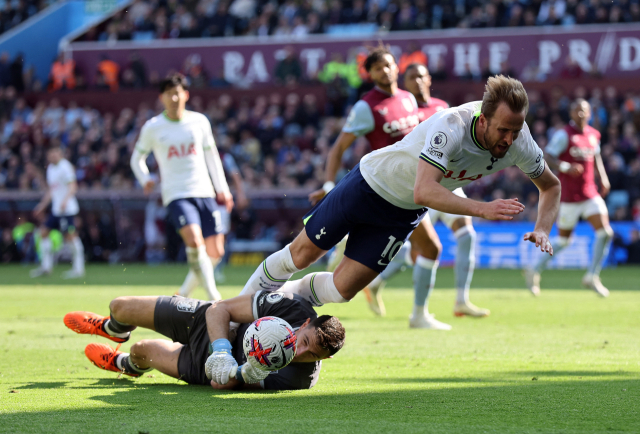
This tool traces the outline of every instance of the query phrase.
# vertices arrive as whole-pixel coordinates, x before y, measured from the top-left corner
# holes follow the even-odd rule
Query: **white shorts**
[[[605,202],[601,196],[596,196],[596,197],[580,202],[573,202],[571,203],[561,202],[560,205],[557,225],[559,229],[570,230],[576,226],[580,218],[585,219],[594,215],[608,215],[608,210]]]
[[[450,230],[453,224],[457,219],[466,217],[462,215],[450,214],[435,210],[429,209],[427,214],[430,219],[432,224],[434,224],[439,220],[443,222]],[[459,188],[453,191],[453,193],[460,197],[466,198],[467,197],[462,188]]]
[[[226,206],[218,204],[214,199],[214,208],[215,212],[220,212],[220,222],[221,230],[219,233],[226,235],[230,232],[230,213],[227,211]]]

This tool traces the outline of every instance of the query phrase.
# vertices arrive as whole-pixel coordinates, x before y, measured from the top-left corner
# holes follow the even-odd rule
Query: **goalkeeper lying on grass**
[[[129,355],[104,344],[92,343],[85,348],[85,354],[93,364],[102,369],[137,377],[150,370],[155,369],[191,384],[210,385],[217,389],[263,388],[272,390],[305,389],[313,387],[319,378],[322,359],[330,358],[344,345],[345,331],[338,318],[326,315],[318,317],[309,302],[297,295],[266,292],[262,291],[252,295],[241,296],[218,302],[208,302],[180,297],[149,296],[116,298],[110,304],[110,317],[105,317],[89,312],[72,312],[65,315],[64,322],[67,327],[80,334],[95,334],[121,344],[129,339],[131,332],[138,326],[153,330],[171,339],[173,342],[163,339],[142,340],[132,346]],[[253,320],[266,316],[274,316],[284,319],[294,328],[297,339],[297,352],[291,363],[281,370],[273,372],[264,371],[247,363],[242,344],[244,332]],[[228,340],[230,320],[241,324],[233,343]],[[229,378],[229,372],[233,374],[236,362],[239,366],[234,378]]]

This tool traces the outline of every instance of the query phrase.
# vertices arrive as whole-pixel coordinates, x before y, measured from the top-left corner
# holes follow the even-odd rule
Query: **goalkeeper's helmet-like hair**
[[[330,355],[333,355],[343,347],[345,338],[345,330],[338,318],[328,315],[323,315],[311,321],[310,326],[315,327],[316,343],[322,348],[330,352]]]

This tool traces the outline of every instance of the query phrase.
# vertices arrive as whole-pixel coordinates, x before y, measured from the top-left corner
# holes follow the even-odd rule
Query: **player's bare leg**
[[[207,254],[209,257],[213,270],[217,267],[225,253],[224,248],[224,234],[215,234],[204,239],[204,243],[206,247]],[[176,294],[186,297],[189,297],[192,291],[201,283],[198,277],[194,271],[190,269],[180,289]],[[215,277],[215,271],[214,273],[214,279]]]
[[[429,296],[433,289],[435,282],[437,268],[439,263],[438,259],[442,250],[442,246],[438,236],[429,218],[425,217],[412,233],[409,239],[411,242],[411,255],[414,262],[413,274],[414,294],[414,304],[413,311],[408,322],[411,328],[421,328],[439,330],[450,330],[451,326],[437,320],[429,313],[428,306]]]
[[[201,227],[196,224],[190,224],[181,228],[179,232],[186,246],[187,258],[190,268],[197,279],[203,286],[207,292],[211,300],[220,300],[221,298],[216,286],[213,274],[213,268],[202,233]],[[185,292],[188,290],[185,287]]]
[[[133,345],[130,350],[130,361],[133,366],[145,371],[155,369],[165,374],[175,378],[179,378],[178,365],[178,359],[183,346],[182,344],[163,339],[153,339],[149,340],[142,340]],[[123,360],[122,364],[126,366],[127,360]]]
[[[41,238],[40,242],[41,262],[40,266],[30,271],[30,276],[33,278],[50,275],[52,271],[54,259],[53,254],[53,244],[50,235],[49,229],[43,225],[40,229]]]
[[[90,334],[104,337],[120,344],[129,340],[131,331],[135,330],[138,326],[154,330],[154,316],[157,297],[153,296],[145,297],[120,297],[113,300],[110,304],[110,316],[106,317],[89,312],[71,312],[64,316],[64,324],[72,330],[80,334]],[[108,345],[100,343],[91,343],[85,349],[85,354],[93,364],[102,369],[125,373],[131,376],[139,376],[152,368],[156,365],[148,365],[139,366],[129,359],[129,354],[119,352],[119,345],[114,349]]]
[[[475,250],[476,234],[470,217],[461,217],[453,221],[451,228],[456,239],[457,249],[454,269],[455,271],[455,281],[457,293],[454,309],[454,315],[460,317],[464,316],[481,317],[489,316],[490,312],[488,309],[480,308],[471,303],[469,299],[469,290],[475,267]]]
[[[535,266],[533,267],[528,267],[523,270],[526,284],[529,289],[534,296],[540,295],[540,284],[541,274],[549,260],[553,257],[549,255],[545,254],[540,256]],[[570,238],[574,228],[566,229],[559,228],[558,236],[551,241],[554,255],[556,255],[570,244]]]
[[[596,233],[596,238],[594,243],[592,259],[591,263],[585,275],[582,280],[582,285],[595,291],[601,296],[606,298],[609,294],[609,290],[601,283],[599,275],[603,265],[606,260],[613,237],[613,231],[609,223],[608,215],[604,214],[596,214],[585,218],[593,227]]]

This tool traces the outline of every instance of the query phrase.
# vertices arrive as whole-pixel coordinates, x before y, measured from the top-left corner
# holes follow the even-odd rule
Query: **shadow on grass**
[[[77,387],[72,384],[50,393],[68,396],[75,389],[94,388],[96,393],[87,398],[95,403],[79,409],[77,401],[67,408],[45,411],[26,411],[10,414],[0,414],[0,427],[10,427],[17,432],[94,432],[91,427],[100,426],[100,431],[145,432],[194,432],[255,433],[257,426],[261,432],[348,433],[359,431],[368,433],[391,432],[395,434],[422,432],[570,432],[575,433],[640,431],[640,378],[620,378],[638,374],[626,372],[573,371],[545,370],[525,372],[508,372],[505,376],[538,374],[540,380],[514,384],[489,384],[471,379],[469,385],[439,388],[431,386],[422,389],[384,384],[379,391],[367,393],[357,392],[359,386],[351,382],[343,385],[333,383],[330,388],[313,390],[309,392],[282,392],[262,394],[217,391],[205,386],[187,386],[183,384],[150,384],[132,381],[101,379],[90,385]],[[61,383],[32,383],[22,388],[45,389],[66,384]],[[584,376],[587,380],[545,381],[545,374],[549,377],[565,377]],[[388,381],[410,383],[411,379],[393,379]],[[450,379],[429,379],[426,381],[455,382]],[[593,380],[597,376],[604,376],[603,380]]]

